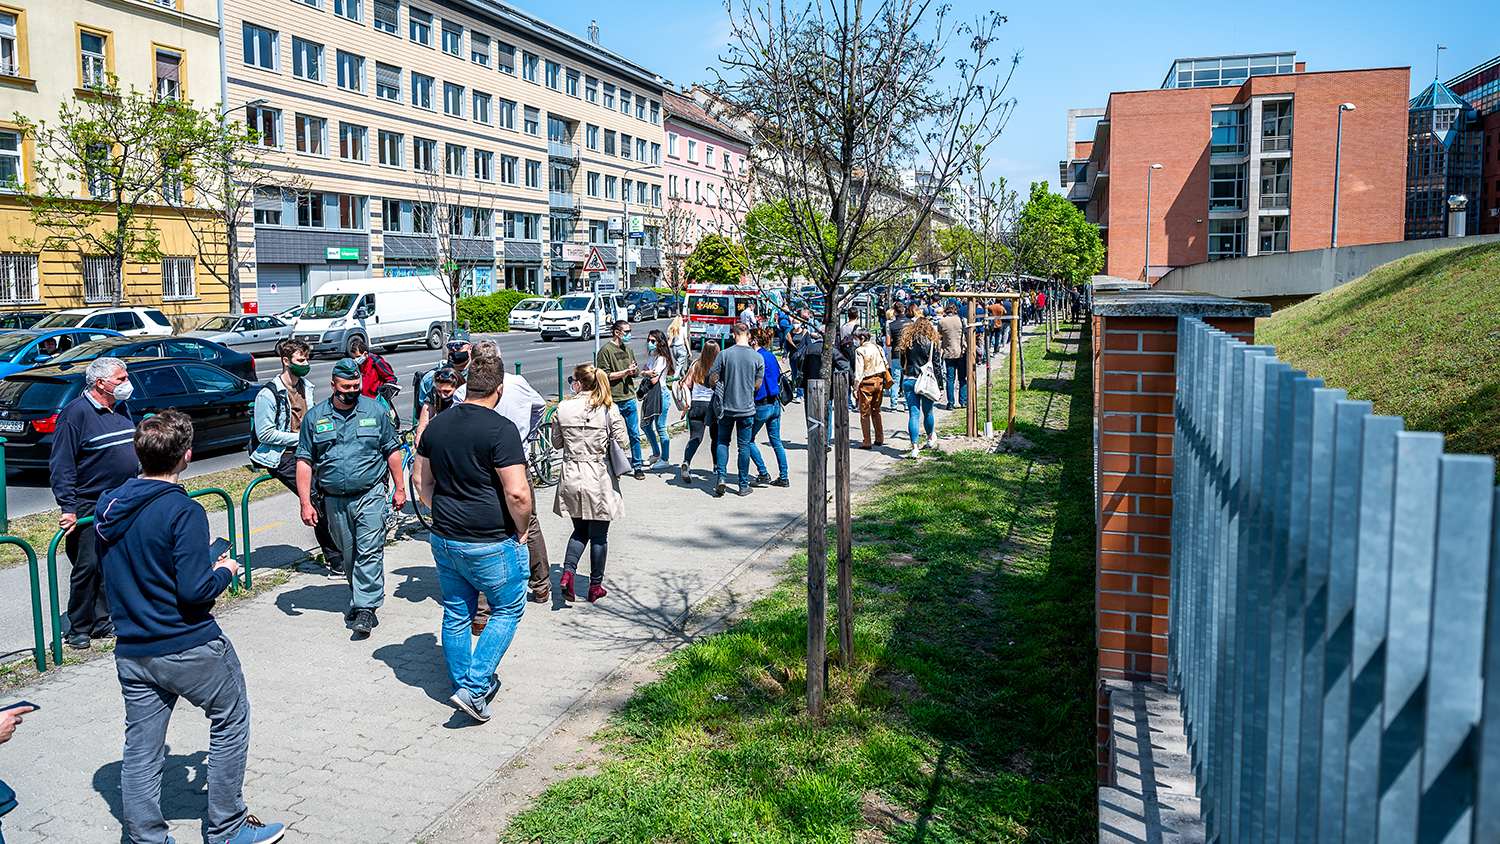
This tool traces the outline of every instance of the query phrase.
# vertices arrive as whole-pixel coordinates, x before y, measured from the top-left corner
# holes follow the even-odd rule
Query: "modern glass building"
[[[1224,86],[1241,84],[1253,76],[1295,73],[1296,52],[1272,53],[1176,59],[1173,63],[1161,87],[1163,89]]]
[[[1480,183],[1483,134],[1478,111],[1441,82],[1435,81],[1409,104],[1406,215],[1406,240],[1448,237],[1448,198],[1461,194],[1468,198],[1466,232],[1478,233],[1480,217]]]
[[[1483,150],[1500,149],[1500,57],[1496,57],[1449,80],[1446,86],[1478,111]],[[1478,228],[1470,227],[1468,233],[1500,234],[1500,155],[1486,155],[1481,167],[1479,195],[1470,195],[1471,206],[1479,216]]]

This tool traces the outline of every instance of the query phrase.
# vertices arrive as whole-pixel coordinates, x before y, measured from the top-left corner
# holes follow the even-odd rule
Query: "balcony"
[[[548,146],[548,152],[550,160],[576,163],[579,159],[578,148],[570,143],[549,139]]]
[[[574,214],[579,213],[578,200],[572,193],[549,192],[549,207],[552,212]]]

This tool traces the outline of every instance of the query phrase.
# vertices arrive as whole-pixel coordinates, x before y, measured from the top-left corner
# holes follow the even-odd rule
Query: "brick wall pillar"
[[[1254,317],[1270,315],[1268,305],[1190,293],[1142,290],[1097,293],[1093,307],[1096,491],[1096,629],[1098,688],[1098,772],[1100,784],[1111,783],[1108,691],[1105,679],[1166,681],[1171,534],[1175,375],[1178,315],[1194,315],[1249,342],[1254,340]]]

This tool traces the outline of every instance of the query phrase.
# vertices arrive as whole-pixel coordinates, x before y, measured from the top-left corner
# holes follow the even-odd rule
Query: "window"
[[[706,146],[705,148],[704,163],[707,168],[712,169],[714,168],[714,156],[715,148],[712,146]]]
[[[631,201],[634,187],[634,182],[630,179],[621,179],[621,197],[623,201],[627,203]]]
[[[722,156],[722,160],[723,170],[726,174],[731,172],[731,154],[725,151]]]
[[[512,101],[500,98],[497,102],[497,125],[501,128],[515,130],[516,126],[516,103]]]
[[[1260,207],[1265,208],[1289,209],[1290,178],[1291,174],[1291,161],[1288,157],[1278,159],[1262,159],[1261,164],[1260,191]]]
[[[17,15],[0,12],[0,75],[15,76],[20,76],[18,44]],[[4,256],[3,260],[9,260],[10,256]],[[6,301],[1,297],[0,301]]]
[[[16,254],[0,254],[0,301],[8,304],[27,303],[39,301],[37,278],[38,257],[32,255]]]
[[[334,0],[334,10],[335,14],[356,22],[362,22],[362,14],[364,0]]]
[[[590,220],[588,223],[588,242],[592,244],[600,244],[608,242],[607,235],[607,226],[606,221],[596,220]]]
[[[106,50],[106,35],[86,32],[80,32],[80,49],[82,82],[85,87],[103,86],[108,84],[107,71],[108,62]]]
[[[616,133],[612,130],[604,130],[604,154],[612,156],[616,154]]]
[[[580,79],[580,75],[578,71],[570,69],[566,71],[565,88],[565,93],[570,96],[576,98],[580,97],[579,83]]]
[[[84,302],[110,301],[113,288],[113,269],[110,258],[105,257],[86,257],[81,260],[84,283]]]
[[[336,56],[338,77],[337,83],[340,88],[358,93],[365,93],[365,61],[363,57],[337,50]]]
[[[491,95],[475,91],[472,96],[472,119],[476,122],[487,124],[492,123],[491,100]]]
[[[15,131],[0,130],[0,189],[14,189],[24,181],[21,154],[23,148],[20,134]],[[0,296],[2,302],[4,296]]]
[[[527,134],[535,136],[539,136],[539,124],[540,120],[539,113],[539,109],[532,107],[525,107],[524,112],[524,120],[523,131]]]
[[[1289,252],[1289,215],[1276,215],[1274,216],[1260,216],[1259,221],[1259,254]]]
[[[470,37],[471,47],[471,61],[476,64],[487,67],[490,63],[490,40],[488,36],[471,31]]]
[[[377,62],[376,71],[376,93],[377,97],[397,102],[401,101],[401,78],[402,72],[400,68]]]
[[[588,149],[598,151],[600,146],[599,133],[599,127],[591,124],[586,124],[585,129],[585,144]]]
[[[619,146],[620,152],[620,156],[625,159],[630,159],[632,150],[632,139],[630,135],[621,133],[620,138],[620,142]]]
[[[638,181],[636,185],[637,203],[643,205],[648,204],[649,196],[649,191],[650,185],[643,181]]]
[[[538,56],[523,51],[521,56],[522,68],[522,78],[533,83],[538,82],[539,60]]]
[[[629,116],[631,112],[632,93],[622,87],[619,91],[620,101],[620,112],[622,115]]]
[[[548,140],[571,146],[573,138],[572,124],[565,120],[548,114]]]
[[[493,237],[493,209],[481,208],[470,209],[471,217],[471,225],[469,231],[473,237]]]
[[[651,187],[651,204],[655,207],[659,208],[662,207],[662,186],[653,184]]]
[[[323,194],[316,192],[299,192],[296,197],[298,220],[297,227],[306,228],[324,228]]]
[[[323,8],[323,4],[322,0],[299,0],[304,4],[321,10]]]
[[[667,138],[667,153],[669,157],[679,157],[679,147],[678,149],[679,136],[674,133],[668,133]]]
[[[500,175],[499,182],[506,184],[515,185],[518,181],[518,164],[519,160],[516,156],[508,155],[501,155],[500,162]]]
[[[635,154],[636,160],[643,162],[647,160],[647,154],[648,144],[646,140],[641,138],[637,138],[636,143],[636,150]]]
[[[444,113],[450,116],[463,118],[464,96],[465,92],[463,87],[445,81],[444,86],[443,107]]]
[[[678,186],[678,176],[674,175],[668,176],[668,193],[670,197],[675,199],[679,197]]]
[[[550,234],[549,239],[554,242],[567,242],[572,240],[574,225],[573,218],[563,215],[553,214],[550,218]]]
[[[549,60],[545,62],[545,81],[546,87],[556,90],[560,90],[561,84],[561,73],[562,69],[560,65]]]
[[[442,24],[442,51],[461,58],[462,54],[463,27],[459,24],[444,20]]]
[[[528,240],[535,241],[540,239],[540,220],[537,214],[506,211],[503,216],[503,236],[507,239]]]
[[[1262,131],[1261,152],[1291,150],[1292,116],[1293,102],[1289,100],[1264,103],[1262,111]]]
[[[399,4],[398,0],[373,0],[374,8],[374,24],[376,30],[394,35],[398,32]]]
[[[1211,155],[1241,156],[1245,154],[1245,146],[1243,132],[1243,109],[1214,109],[1211,115]]]
[[[586,178],[586,188],[588,196],[596,198],[600,197],[600,173],[588,172]]]
[[[246,106],[246,125],[255,135],[255,142],[259,145],[265,147],[278,147],[282,146],[281,133],[281,113],[279,109],[274,109],[261,106]]]
[[[599,100],[599,79],[588,75],[585,79],[585,100],[590,103],[598,104]]]
[[[1080,162],[1073,165],[1073,169],[1072,182],[1080,184],[1087,184],[1088,162]]]
[[[434,172],[434,160],[437,141],[414,137],[413,150],[413,169],[419,172]]]
[[[339,211],[339,228],[347,230],[364,230],[366,226],[365,214],[366,210],[366,198],[360,196],[338,195]]]
[[[387,232],[403,232],[402,205],[401,201],[392,199],[383,199],[381,205],[383,230]]]
[[[605,178],[605,200],[616,200],[618,197],[618,177],[608,174]]]
[[[181,82],[180,69],[182,56],[178,53],[169,51],[159,50],[155,52],[156,94],[158,100],[164,101],[181,99]]]
[[[1246,164],[1233,164],[1227,165],[1215,164],[1210,166],[1210,211],[1238,211],[1245,209],[1245,198]]]
[[[296,148],[298,152],[315,155],[326,155],[326,119],[298,114],[295,118]]]
[[[242,27],[243,55],[245,64],[275,71],[279,69],[279,34],[275,31],[255,26],[245,22]]]
[[[464,177],[467,155],[467,149],[463,146],[449,143],[445,145],[445,175],[460,177]]]
[[[170,257],[161,259],[162,300],[191,299],[196,297],[194,283],[194,259],[190,257]]]
[[[314,43],[293,37],[292,42],[293,76],[315,82],[324,82],[323,65],[323,45]]]
[[[1209,220],[1208,239],[1208,260],[1212,261],[1244,256],[1245,220],[1241,219],[1223,219]]]
[[[429,110],[433,109],[432,98],[434,83],[434,78],[415,72],[411,72],[411,102],[413,106]]]
[[[164,202],[169,205],[182,204],[184,199],[184,185],[180,158],[175,156],[164,155],[160,157],[161,166],[161,195]]]
[[[431,38],[432,14],[414,9],[410,9],[408,13],[409,23],[409,41],[432,47]]]
[[[340,157],[344,160],[362,163],[367,161],[366,147],[367,135],[366,127],[344,123],[340,123]]]
[[[497,69],[506,74],[514,75],[515,71],[515,56],[516,48],[512,45],[502,42],[496,41]]]
[[[256,190],[253,202],[254,206],[253,219],[255,225],[280,226],[282,217],[282,198],[279,190]]]
[[[473,176],[476,180],[485,181],[493,181],[493,153],[488,151],[475,150],[473,161]]]
[[[412,232],[418,234],[432,234],[435,215],[433,206],[429,203],[412,202],[411,209]]]
[[[603,107],[607,109],[613,110],[615,106],[615,86],[606,82],[603,87]]]
[[[387,166],[404,168],[404,134],[382,130],[378,132],[379,154],[379,164]]]
[[[638,120],[644,121],[647,119],[646,112],[647,106],[644,96],[638,96],[636,102],[635,111],[635,115]]]
[[[527,160],[525,163],[525,187],[532,188],[540,189],[541,185],[541,163],[537,161]]]
[[[549,192],[572,194],[573,175],[574,171],[571,167],[559,165],[551,165],[549,172]]]
[[[650,102],[650,122],[655,125],[660,125],[661,119],[661,108],[659,103],[654,100]]]

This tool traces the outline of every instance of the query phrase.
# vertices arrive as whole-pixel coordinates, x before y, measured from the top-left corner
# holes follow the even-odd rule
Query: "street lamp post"
[[[1345,102],[1339,106],[1333,186],[1332,222],[1331,245],[1335,249],[1338,245],[1338,219],[1339,191],[1342,139],[1342,127],[1344,112],[1355,110],[1356,106],[1352,103]]]
[[[1150,164],[1148,171],[1148,187],[1146,201],[1146,232],[1145,255],[1145,281],[1151,284],[1150,273],[1150,245],[1152,177],[1153,171],[1162,169],[1162,164]]]
[[[220,198],[224,202],[222,223],[226,226],[226,270],[229,281],[230,311],[243,310],[243,296],[240,290],[237,235],[238,209],[235,201],[232,171],[232,160],[233,150],[226,143],[222,162],[224,179],[223,192]],[[254,98],[235,106],[222,107],[218,115],[221,126],[221,135],[227,135],[224,119],[230,111],[240,108],[258,107],[270,103],[268,98]]]

